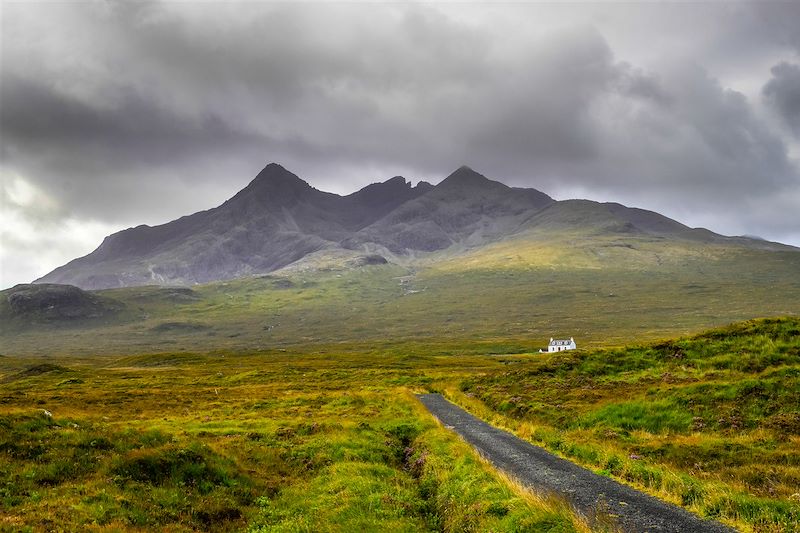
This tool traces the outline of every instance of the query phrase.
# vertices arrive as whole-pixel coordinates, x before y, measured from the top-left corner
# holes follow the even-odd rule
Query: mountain
[[[95,251],[54,270],[35,283],[68,284],[87,289],[148,285],[187,285],[271,272],[326,250],[356,257],[360,254],[385,255],[401,261],[443,250],[456,254],[514,237],[561,238],[566,233],[579,231],[584,234],[647,235],[653,238],[710,243],[729,243],[756,249],[792,249],[785,246],[757,239],[724,237],[703,229],[693,229],[653,212],[613,204],[579,200],[557,201],[536,189],[514,188],[489,179],[467,167],[461,167],[435,186],[422,182],[415,187],[399,176],[370,185],[346,197],[318,190],[276,163],[268,164],[249,185],[220,206],[153,227],[144,225],[111,234]]]
[[[527,218],[555,201],[545,194],[533,189],[515,189],[498,182],[490,180],[467,167],[461,167],[424,195],[406,202],[375,222],[359,231],[343,244],[350,247],[376,242],[397,255],[413,251],[431,252],[454,246],[476,246],[493,241],[518,231]]]
[[[385,212],[424,193],[432,187],[424,182],[414,187],[401,178],[394,178],[386,182],[370,185],[358,192],[345,197],[320,191],[279,165],[273,163],[264,168],[249,185],[219,207],[154,227],[143,225],[110,235],[95,251],[54,270],[36,282],[65,283],[88,289],[93,289],[152,284],[191,284],[268,272],[289,264],[315,251],[339,247],[338,242],[372,222]]]

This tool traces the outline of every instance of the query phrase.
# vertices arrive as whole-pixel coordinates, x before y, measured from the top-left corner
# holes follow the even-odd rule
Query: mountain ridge
[[[188,215],[158,226],[139,225],[107,236],[96,250],[55,269],[33,283],[65,283],[88,290],[141,285],[189,285],[272,272],[325,249],[353,254],[380,254],[399,261],[446,250],[473,249],[517,235],[529,233],[557,238],[559,232],[610,233],[622,235],[643,234],[663,239],[676,239],[707,243],[726,243],[767,250],[794,249],[785,245],[744,237],[727,237],[702,229],[691,228],[657,213],[613,203],[600,203],[589,200],[556,200],[534,188],[513,188],[462,165],[435,186],[423,181],[414,186],[401,176],[368,185],[346,196],[318,190],[276,162],[267,164],[246,187],[217,207]]]

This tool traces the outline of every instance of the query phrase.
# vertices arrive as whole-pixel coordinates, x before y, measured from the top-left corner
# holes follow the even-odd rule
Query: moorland
[[[529,493],[495,471],[421,408],[413,392],[438,391],[489,421],[591,469],[745,531],[792,531],[800,524],[800,504],[797,500],[800,386],[800,319],[785,318],[750,321],[684,338],[629,347],[554,354],[452,355],[418,354],[358,354],[356,350],[266,350],[248,354],[232,352],[123,355],[0,358],[3,386],[0,424],[3,530],[121,530],[380,531],[589,531],[589,525],[560,501]]]
[[[113,245],[55,274],[96,282],[123,260],[142,276],[131,286],[93,290],[60,284],[21,285],[0,292],[0,530],[131,531],[581,531],[609,527],[605,520],[590,525],[559,500],[530,493],[489,466],[423,409],[413,394],[437,391],[479,416],[586,467],[744,531],[774,532],[800,530],[800,396],[800,252],[790,247],[690,229],[649,212],[584,201],[547,202],[531,211],[500,210],[505,197],[521,195],[467,174],[470,195],[453,198],[453,187],[424,189],[385,218],[347,237],[377,240],[401,233],[417,244],[435,222],[451,244],[441,249],[394,251],[399,242],[349,248],[342,245],[317,247],[281,267],[203,283],[140,285],[154,271],[132,256],[102,254],[147,248],[185,275],[191,253],[216,225],[181,233],[191,221],[230,222],[230,212],[218,211],[164,229],[140,228],[110,240]],[[567,353],[539,354],[550,337],[575,337],[579,350]],[[234,245],[247,231],[224,225],[225,241]],[[353,202],[317,195],[293,181],[293,186],[322,202]],[[263,182],[245,203],[252,208],[265,193]],[[138,237],[164,234],[178,240],[157,242]],[[513,227],[515,231],[487,236],[488,229]],[[311,204],[295,204],[292,221]]]

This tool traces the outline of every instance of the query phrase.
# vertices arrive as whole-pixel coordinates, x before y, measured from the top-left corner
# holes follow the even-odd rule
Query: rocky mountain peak
[[[465,165],[460,167],[439,183],[438,188],[448,188],[452,187],[467,188],[503,185],[498,182],[493,181]]]
[[[693,242],[734,242],[750,248],[779,249],[780,245],[745,239],[726,238],[704,230],[694,230],[658,214],[617,205],[583,201],[556,201],[536,189],[512,188],[490,179],[463,165],[435,187],[421,181],[416,187],[400,176],[368,186],[346,197],[318,190],[277,163],[268,164],[242,191],[220,206],[153,227],[141,226],[112,234],[91,254],[74,260],[41,278],[38,282],[69,284],[90,289],[152,284],[185,285],[271,272],[321,250],[367,254],[379,249],[410,258],[425,252],[472,249],[535,229],[539,237],[549,232],[572,231],[603,231],[624,236],[636,232]],[[23,293],[14,303],[17,307],[35,304]]]
[[[374,183],[366,186],[360,190],[349,195],[347,197],[370,203],[382,203],[396,195],[405,193],[412,188],[411,184],[402,176],[396,176],[386,181]]]
[[[270,163],[243,189],[229,201],[234,203],[255,201],[261,204],[291,205],[301,200],[317,190],[293,173],[276,163]]]
[[[279,164],[275,163],[270,163],[260,171],[247,187],[256,187],[260,188],[267,187],[273,188],[282,187],[305,187],[310,188],[311,186],[306,182],[293,173],[289,171]]]

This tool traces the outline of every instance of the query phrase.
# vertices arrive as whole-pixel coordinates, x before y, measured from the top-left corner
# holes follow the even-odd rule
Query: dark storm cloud
[[[778,114],[795,135],[800,137],[800,66],[793,64],[782,62],[771,69],[772,77],[763,88],[763,94],[766,101]]]
[[[740,48],[746,48],[748,40],[752,43],[765,42],[770,42],[800,51],[800,26],[797,22],[800,18],[800,3],[794,2],[753,2],[746,5],[748,10],[746,14],[745,23],[748,27],[748,32],[740,41]]]
[[[302,141],[274,140],[265,135],[235,127],[213,112],[189,116],[177,113],[133,89],[118,86],[114,90],[116,100],[113,106],[98,106],[58,91],[57,87],[4,75],[0,104],[3,110],[1,133],[3,138],[2,155],[5,164],[57,196],[64,209],[54,212],[55,217],[65,210],[110,219],[125,214],[129,207],[131,217],[141,211],[143,201],[152,200],[154,191],[164,186],[165,170],[173,172],[173,179],[193,168],[207,164],[217,158],[229,158],[243,152],[279,148],[303,151]],[[121,195],[126,201],[116,201]]]
[[[7,141],[3,148],[9,157],[27,151],[39,153],[54,149],[66,156],[70,152],[74,157],[74,161],[63,160],[66,172],[83,171],[95,164],[113,162],[113,166],[124,168],[129,165],[158,165],[196,156],[198,150],[215,146],[222,151],[264,140],[251,132],[235,129],[220,116],[212,113],[198,116],[182,116],[130,88],[118,87],[114,89],[116,102],[113,107],[96,106],[69,95],[60,93],[55,87],[9,75],[4,77],[2,94],[0,100],[4,110],[1,132]],[[87,179],[93,179],[91,173],[87,173]],[[96,152],[87,154],[85,148]],[[86,155],[100,156],[92,158]]]
[[[344,192],[396,174],[436,181],[463,163],[513,184],[537,187],[561,197],[574,194],[638,204],[728,233],[744,232],[782,238],[800,233],[796,222],[782,214],[800,202],[798,170],[790,155],[795,142],[758,110],[762,100],[798,132],[797,67],[785,55],[800,52],[800,39],[793,5],[610,6],[594,7],[523,5],[330,5],[89,2],[4,5],[0,103],[4,181],[26,183],[50,199],[45,210],[14,203],[18,217],[87,220],[120,226],[163,221],[220,203],[240,188],[267,162],[277,160],[319,188]],[[734,91],[735,82],[754,85],[763,94]],[[723,81],[712,68],[744,77]]]
[[[154,4],[79,5],[65,15],[78,35],[93,35],[87,42],[72,42],[71,54],[85,58],[72,69],[63,70],[42,53],[32,62],[18,50],[3,51],[4,161],[40,187],[53,191],[73,208],[104,217],[125,213],[98,199],[112,197],[116,185],[130,204],[153,201],[149,186],[170,188],[169,176],[188,176],[200,186],[220,180],[220,173],[240,172],[239,187],[269,160],[281,160],[299,172],[313,170],[324,179],[348,180],[339,168],[354,161],[386,167],[387,158],[408,167],[409,151],[425,153],[430,143],[421,136],[413,115],[423,106],[434,107],[441,91],[462,90],[464,85],[479,79],[486,64],[478,60],[485,45],[475,31],[455,25],[433,11],[382,10],[377,19],[354,8],[293,9],[287,6],[239,5],[247,14],[227,6],[216,6],[216,17],[191,6],[179,12]],[[346,189],[382,176],[353,176]],[[431,102],[423,101],[430,86]],[[405,104],[408,114],[396,112]],[[392,32],[403,38],[386,39]],[[46,26],[45,31],[64,31]]]

